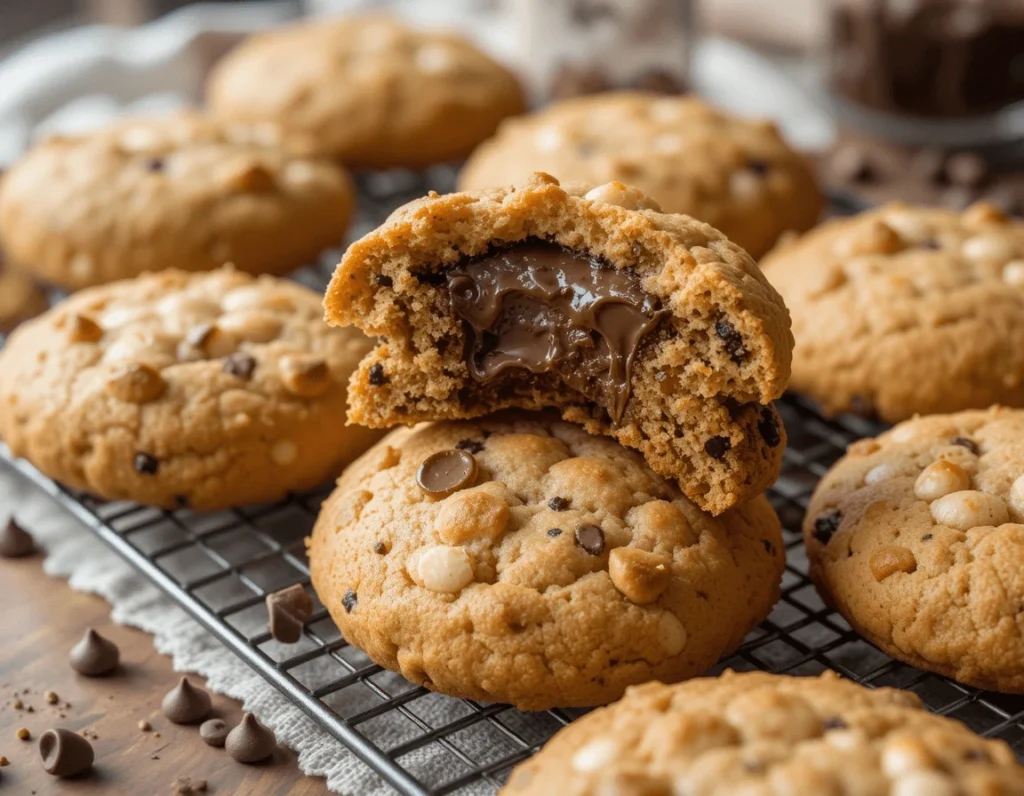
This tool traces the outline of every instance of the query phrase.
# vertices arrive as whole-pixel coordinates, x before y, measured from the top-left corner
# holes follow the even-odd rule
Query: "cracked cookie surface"
[[[108,499],[209,510],[278,499],[289,491],[310,488],[329,480],[380,436],[366,429],[345,426],[346,381],[371,343],[354,330],[332,330],[322,322],[319,295],[297,283],[222,269],[201,275],[169,270],[79,292],[13,332],[0,354],[0,435],[15,455],[24,457],[50,478]]]
[[[869,689],[827,672],[816,678],[726,671],[722,676],[669,686],[654,682],[629,689],[622,701],[584,716],[561,730],[538,754],[516,768],[501,796],[612,794],[722,796],[744,793],[774,796],[1018,796],[1024,792],[1024,772],[1005,741],[983,739],[955,720],[927,713],[916,694],[888,688]]]
[[[503,408],[560,409],[564,418],[640,451],[654,471],[674,480],[699,507],[717,514],[762,492],[777,477],[786,437],[772,404],[787,384],[792,343],[787,308],[748,255],[713,228],[685,216],[660,213],[657,204],[636,189],[616,182],[594,188],[564,188],[551,176],[537,173],[527,183],[509,188],[424,197],[397,210],[383,225],[350,246],[335,273],[324,300],[329,323],[357,326],[380,341],[360,365],[350,385],[350,421],[373,427],[479,416]]]
[[[416,683],[449,695],[514,704],[523,709],[604,704],[619,697],[627,686],[654,678],[672,681],[701,674],[740,643],[747,632],[768,613],[778,597],[784,557],[779,520],[763,495],[716,518],[701,512],[676,489],[645,466],[637,454],[546,413],[508,412],[473,421],[446,421],[395,431],[350,467],[324,505],[308,544],[313,585],[347,640],[364,650],[374,661]]]
[[[354,194],[347,174],[332,162],[288,155],[276,146],[276,140],[257,139],[255,130],[212,122],[196,114],[182,113],[171,116],[124,120],[102,130],[79,137],[54,137],[33,148],[10,169],[0,187],[0,233],[9,258],[26,272],[70,291],[167,268],[203,272],[229,263],[246,272],[283,274],[311,263],[324,249],[341,246],[354,205]]]
[[[501,119],[525,110],[524,94],[513,74],[460,35],[410,28],[384,16],[366,15],[292,26],[257,34],[226,56],[211,73],[206,92],[211,112],[225,121],[279,125],[290,151],[331,157],[355,168],[418,168],[465,157],[477,143],[492,135]]]
[[[982,688],[1024,694],[1024,465],[1024,410],[998,409],[931,416],[908,421],[875,439],[858,440],[821,481],[809,505],[804,530],[812,576],[823,596],[866,638],[897,659]]]
[[[812,396],[827,412],[855,411],[894,423],[915,415],[985,408],[995,403],[1024,407],[1024,221],[1012,221],[990,204],[977,204],[962,213],[894,204],[853,217],[829,222],[801,238],[781,246],[762,261],[764,273],[783,296],[792,315],[796,344],[790,388]]]
[[[784,231],[804,231],[815,225],[824,204],[810,164],[800,155],[787,146],[772,123],[742,120],[718,111],[695,97],[672,97],[623,91],[578,98],[551,105],[536,113],[504,121],[496,136],[476,149],[459,175],[460,189],[473,190],[515,183],[538,171],[550,173],[564,183],[600,184],[615,180],[633,185],[658,201],[667,212],[691,215],[715,227],[757,259],[766,252]]]

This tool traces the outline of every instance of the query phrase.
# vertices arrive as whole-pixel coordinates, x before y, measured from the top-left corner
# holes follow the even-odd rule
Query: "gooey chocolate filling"
[[[655,329],[667,313],[656,299],[641,288],[639,275],[630,270],[618,270],[594,258],[583,256],[544,241],[527,241],[463,262],[446,274],[453,312],[467,324],[467,363],[473,379],[485,385],[512,370],[525,370],[535,374],[555,373],[563,382],[605,408],[616,423],[620,421],[628,401],[633,364],[643,338]]]

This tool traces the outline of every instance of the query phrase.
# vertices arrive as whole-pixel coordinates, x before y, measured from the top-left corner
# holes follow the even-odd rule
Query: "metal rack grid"
[[[264,596],[294,583],[310,583],[303,543],[329,486],[273,503],[214,513],[159,510],[123,502],[107,503],[69,489],[46,478],[26,462],[14,459],[0,442],[0,456],[51,495],[246,662],[400,792],[419,796],[496,791],[516,764],[531,755],[556,731],[586,711],[561,709],[523,715],[510,706],[455,699],[434,694],[372,664],[363,652],[346,644],[319,602],[299,645],[281,646],[267,632]],[[859,637],[840,616],[825,607],[810,581],[799,525],[816,482],[854,439],[880,432],[881,426],[855,417],[823,418],[808,401],[789,395],[778,403],[790,437],[780,478],[768,494],[783,523],[787,557],[781,600],[766,621],[748,635],[740,649],[714,667],[813,675],[829,667],[867,686],[896,686],[916,692],[931,711],[956,718],[986,736],[1004,739],[1024,758],[1024,697],[979,691],[896,662]],[[363,213],[355,231],[361,233],[402,201],[422,193],[422,183],[404,176],[375,175],[359,179]],[[302,282],[321,288],[334,260],[296,275]],[[437,172],[430,185],[450,185],[450,172]]]

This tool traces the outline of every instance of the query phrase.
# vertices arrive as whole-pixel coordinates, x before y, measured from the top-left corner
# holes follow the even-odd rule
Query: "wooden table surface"
[[[207,779],[209,794],[258,794],[262,796],[306,796],[327,793],[323,780],[300,774],[292,751],[281,749],[271,762],[252,767],[236,763],[223,751],[203,744],[196,728],[170,724],[160,712],[160,701],[181,677],[172,670],[169,659],[157,653],[148,634],[111,623],[108,604],[101,598],[72,591],[65,581],[52,578],[43,573],[41,557],[0,561],[0,752],[11,764],[0,769],[0,795],[105,794],[156,796],[173,793],[175,778]],[[96,765],[91,773],[75,779],[57,780],[42,771],[36,741],[43,731],[57,727],[95,732]],[[75,673],[67,662],[67,652],[91,626],[120,646],[122,669],[108,678],[86,678]],[[215,714],[233,724],[241,717],[240,703],[213,694]],[[30,729],[34,740],[25,743],[15,737],[19,728]],[[51,690],[61,698],[58,705],[48,705],[43,695]],[[142,719],[150,722],[154,730],[142,733],[137,726]],[[26,709],[14,709],[15,691]]]

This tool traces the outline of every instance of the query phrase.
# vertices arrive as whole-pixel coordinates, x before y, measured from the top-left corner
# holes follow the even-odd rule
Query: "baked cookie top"
[[[896,658],[983,688],[1024,693],[1024,620],[1019,607],[1024,599],[1024,437],[1024,411],[996,408],[912,419],[875,439],[859,440],[821,481],[810,503],[804,527],[812,574],[821,591],[863,635]]]
[[[688,214],[712,225],[757,258],[764,254],[786,230],[804,231],[816,224],[824,203],[810,164],[783,141],[771,122],[740,120],[715,109],[695,97],[672,97],[634,92],[620,92],[577,98],[552,105],[536,113],[504,121],[497,135],[476,149],[460,174],[460,188],[467,190],[512,184],[537,171],[549,172],[564,183],[580,182],[594,185],[616,180],[635,186],[659,202],[666,212]]]
[[[788,378],[792,340],[786,306],[747,254],[714,229],[687,216],[664,214],[652,199],[625,184],[564,188],[551,176],[537,173],[526,183],[507,188],[424,197],[399,209],[380,227],[349,247],[325,293],[328,322],[356,326],[381,340],[352,378],[350,421],[376,427],[427,420],[478,416],[502,408],[540,409],[558,406],[565,418],[641,451],[651,468],[676,481],[699,506],[716,514],[763,491],[777,477],[785,435],[770,402],[782,393]]]
[[[853,217],[829,222],[793,242],[781,246],[761,262],[765,274],[784,297],[792,315],[796,341],[791,388],[809,394],[831,413],[853,410],[896,422],[918,413],[927,414],[987,407],[995,403],[1024,407],[1024,222],[1012,221],[990,204],[979,204],[961,212],[894,204]]]
[[[705,796],[731,796],[735,794],[823,794],[870,796],[1007,796],[1024,793],[1024,773],[1006,742],[982,739],[957,721],[925,712],[917,695],[889,688],[868,689],[827,672],[816,678],[727,671],[718,678],[694,680],[673,686],[651,683],[631,688],[620,702],[582,717],[560,731],[539,753],[519,766],[502,792],[503,796],[558,793],[567,796],[598,793]]]
[[[286,155],[265,131],[217,124],[190,112],[171,116],[125,120],[85,136],[52,138],[34,147],[6,174],[0,189],[0,236],[11,260],[27,271],[70,291],[170,267],[188,271],[207,271],[229,263],[246,272],[285,273],[312,262],[323,249],[340,246],[353,208],[353,192],[347,175],[333,162]]]
[[[507,412],[472,421],[446,421],[394,432],[348,469],[323,508],[308,545],[313,584],[347,640],[366,651],[373,660],[417,683],[447,694],[514,704],[524,709],[603,704],[620,696],[627,685],[656,678],[672,681],[702,673],[735,647],[777,601],[784,559],[779,521],[763,495],[715,519],[700,511],[673,486],[652,472],[635,453],[546,413]]]
[[[338,474],[342,465],[366,449],[376,436],[365,429],[345,428],[346,380],[371,343],[353,330],[333,330],[322,323],[319,295],[295,283],[223,269],[205,274],[165,271],[80,292],[14,331],[0,354],[0,435],[13,451],[56,480],[109,499],[127,499],[154,505],[212,509],[282,497],[287,491],[315,486]]]
[[[213,113],[226,121],[280,124],[288,147],[300,153],[332,156],[351,166],[360,168],[421,167],[466,156],[474,146],[492,134],[501,120],[526,109],[522,90],[513,74],[459,35],[413,29],[384,16],[360,16],[291,26],[255,35],[224,58],[211,73],[206,97]]]

